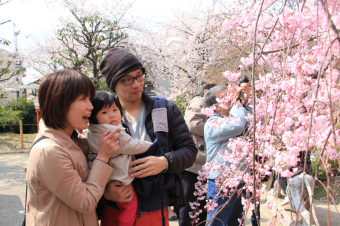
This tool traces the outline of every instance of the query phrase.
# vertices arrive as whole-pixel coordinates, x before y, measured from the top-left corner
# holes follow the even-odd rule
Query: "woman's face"
[[[87,128],[89,120],[88,118],[90,117],[93,107],[90,100],[90,97],[83,94],[82,94],[73,102],[71,104],[66,116],[67,123],[67,127],[63,129],[70,137],[75,128],[76,129],[82,130]]]

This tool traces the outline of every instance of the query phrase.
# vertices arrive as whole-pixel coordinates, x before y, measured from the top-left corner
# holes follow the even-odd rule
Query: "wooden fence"
[[[23,131],[23,127],[24,125],[27,126],[33,126],[33,125],[37,126],[37,124],[27,124],[23,124],[22,120],[19,120],[19,129],[20,133],[21,147],[22,149],[26,148],[24,146],[24,140]],[[15,125],[5,125],[8,126],[18,126],[17,124]]]

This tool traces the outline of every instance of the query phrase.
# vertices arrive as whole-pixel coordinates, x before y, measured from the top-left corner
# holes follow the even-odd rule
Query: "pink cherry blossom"
[[[332,27],[329,18],[331,18],[336,28],[340,28],[340,6],[338,2],[331,0],[326,0],[324,5],[320,2],[306,1],[302,4],[294,4],[281,8],[283,3],[273,0],[264,0],[261,15],[257,18],[261,5],[261,1],[245,1],[241,11],[232,15],[225,20],[218,33],[218,38],[226,42],[231,40],[238,49],[244,49],[246,43],[256,48],[242,52],[236,66],[227,68],[223,75],[232,83],[236,83],[248,67],[254,70],[255,85],[251,81],[252,93],[250,99],[253,110],[257,114],[246,116],[249,123],[246,134],[231,140],[221,149],[229,151],[220,151],[224,160],[231,164],[227,167],[211,164],[206,170],[211,168],[221,173],[217,180],[221,190],[234,187],[241,181],[246,183],[244,189],[255,194],[256,199],[241,199],[245,210],[250,210],[250,206],[258,202],[261,194],[264,190],[261,186],[261,178],[274,172],[279,173],[283,177],[291,178],[298,170],[297,165],[301,160],[299,156],[307,151],[321,159],[320,169],[326,171],[327,176],[332,176],[330,161],[339,161],[340,129],[338,125],[340,105],[340,73],[338,63],[340,55],[339,31]],[[211,126],[217,129],[223,123],[232,122],[224,119],[215,121]],[[217,101],[221,104],[228,101],[234,105],[235,98],[228,96]],[[262,158],[256,160],[253,168],[253,153]],[[273,208],[273,203],[266,203],[266,208]],[[231,85],[230,90],[236,90],[239,88]],[[207,205],[210,209],[214,206],[212,202]],[[215,63],[220,58],[214,57]],[[207,178],[199,177],[203,180]]]

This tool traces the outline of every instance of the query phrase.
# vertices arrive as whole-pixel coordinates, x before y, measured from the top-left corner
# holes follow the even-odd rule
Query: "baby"
[[[121,123],[122,109],[118,99],[111,93],[104,91],[97,91],[95,96],[92,101],[93,109],[89,118],[90,124],[89,124],[87,137],[89,145],[90,152],[88,156],[89,162],[89,167],[91,168],[93,162],[98,152],[99,140],[102,134],[108,130],[112,131],[118,127],[122,129],[119,133],[119,149],[110,159],[109,163],[114,169],[109,181],[109,182],[115,180],[120,181],[122,185],[128,185],[134,180],[128,172],[130,168],[129,164],[132,160],[132,155],[137,155],[145,152],[148,150],[152,143],[146,141],[135,139],[126,133],[124,128]],[[119,225],[133,225],[137,216],[137,198],[134,188],[133,190],[133,199],[127,203],[117,203],[118,207],[122,211],[119,217]],[[105,214],[105,205],[102,213]]]

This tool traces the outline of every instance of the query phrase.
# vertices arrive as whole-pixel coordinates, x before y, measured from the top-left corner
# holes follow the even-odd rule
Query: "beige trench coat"
[[[27,200],[28,208],[26,220],[26,225],[46,226],[50,225],[57,226],[99,225],[95,211],[96,206],[103,194],[105,186],[109,178],[113,171],[113,168],[101,161],[95,161],[90,172],[81,146],[85,152],[88,147],[87,142],[85,138],[78,137],[78,145],[62,130],[56,130],[45,127],[42,120],[39,125],[40,129],[36,139],[43,135],[49,138],[40,141],[31,150],[28,161],[27,170],[27,181],[28,189]]]
[[[204,127],[206,120],[207,122],[208,117],[201,112],[201,108],[203,107],[203,97],[197,96],[192,99],[189,103],[188,107],[186,109],[184,118],[187,125],[195,143],[195,145],[198,150],[197,156],[195,162],[192,167],[191,167],[185,170],[197,174],[199,173],[197,172],[202,170],[202,166],[205,164],[206,160],[206,147],[204,139]]]

